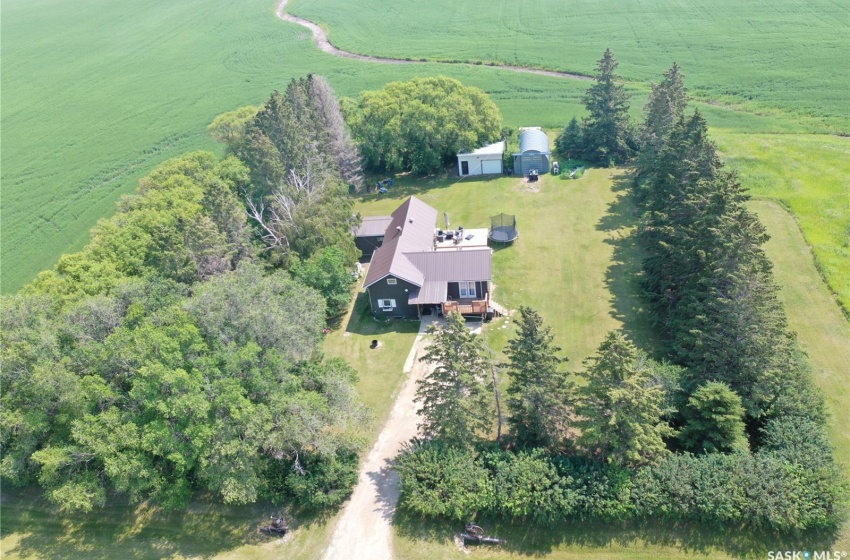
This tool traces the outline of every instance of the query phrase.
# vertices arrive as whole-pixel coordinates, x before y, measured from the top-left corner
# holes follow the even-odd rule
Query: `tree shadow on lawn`
[[[542,557],[562,547],[594,549],[597,554],[612,546],[630,548],[636,552],[653,547],[672,548],[689,555],[710,557],[719,550],[736,557],[764,559],[769,550],[827,550],[837,537],[834,533],[804,533],[796,535],[787,535],[736,528],[722,528],[701,526],[683,523],[636,522],[630,523],[594,521],[566,521],[547,528],[535,526],[531,523],[507,522],[485,518],[474,521],[485,529],[485,534],[507,540],[502,547],[505,551],[521,555]],[[422,540],[453,547],[453,537],[462,531],[463,523],[422,518],[400,510],[393,521],[399,536],[413,540]]]
[[[131,504],[120,496],[112,496],[104,507],[88,513],[62,514],[41,496],[39,489],[33,487],[3,492],[2,531],[4,537],[16,534],[21,536],[14,545],[2,552],[25,558],[29,557],[72,560],[82,558],[104,560],[115,558],[150,559],[175,556],[188,557],[208,557],[246,545],[261,545],[276,539],[260,532],[259,528],[267,524],[270,515],[284,513],[291,531],[325,522],[332,512],[320,513],[290,510],[264,502],[242,506],[234,506],[215,503],[202,494],[184,510],[168,511],[144,504]]]
[[[609,233],[605,243],[613,247],[613,253],[611,263],[606,272],[605,284],[611,295],[610,301],[612,309],[611,315],[623,324],[623,331],[638,347],[645,351],[652,357],[657,359],[662,357],[662,344],[655,331],[641,287],[643,253],[637,243],[635,229],[638,219],[638,214],[630,190],[632,179],[631,174],[623,173],[615,178],[613,190],[618,195],[596,226],[597,230]]]

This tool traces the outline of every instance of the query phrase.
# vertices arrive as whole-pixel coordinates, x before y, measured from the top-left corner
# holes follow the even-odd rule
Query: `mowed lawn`
[[[850,8],[846,2],[783,0],[741,2],[734,0],[472,0],[394,1],[290,0],[291,12],[324,25],[334,45],[354,52],[400,58],[497,62],[591,74],[602,52],[610,47],[621,64],[619,70],[627,79],[643,82],[658,81],[662,71],[676,61],[682,66],[692,93],[750,108],[769,109],[821,117],[846,133],[848,128],[850,57],[847,47],[847,24]]]

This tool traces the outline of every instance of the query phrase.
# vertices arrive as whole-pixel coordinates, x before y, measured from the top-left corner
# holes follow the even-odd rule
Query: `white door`
[[[502,170],[501,160],[486,160],[481,162],[483,174],[501,174]]]

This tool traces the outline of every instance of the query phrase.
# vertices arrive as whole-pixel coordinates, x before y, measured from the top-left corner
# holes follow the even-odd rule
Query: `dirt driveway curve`
[[[388,64],[422,64],[423,61],[398,59],[372,56],[348,52],[335,47],[329,40],[326,32],[315,23],[305,19],[297,17],[285,12],[287,0],[280,0],[277,6],[276,15],[281,20],[298,24],[310,30],[319,49],[331,55],[353,59]],[[592,77],[571,73],[522,67],[518,66],[497,64],[483,66],[469,63],[463,65],[478,67],[490,67],[522,73],[541,75],[553,77],[566,78],[582,80],[592,80]]]
[[[323,560],[389,560],[392,556],[392,521],[400,491],[398,475],[390,466],[390,462],[399,452],[403,444],[416,435],[419,418],[413,401],[416,390],[416,382],[427,374],[433,367],[418,361],[431,338],[423,333],[427,325],[424,320],[403,368],[408,376],[396,400],[389,417],[361,469],[357,485],[335,529],[328,548],[323,556]]]

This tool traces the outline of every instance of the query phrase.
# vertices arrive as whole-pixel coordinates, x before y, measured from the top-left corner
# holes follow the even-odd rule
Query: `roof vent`
[[[411,218],[409,218],[409,223],[413,223],[413,219]]]
[[[402,231],[402,227],[400,226],[396,226],[396,228],[397,234],[401,234]]]

